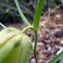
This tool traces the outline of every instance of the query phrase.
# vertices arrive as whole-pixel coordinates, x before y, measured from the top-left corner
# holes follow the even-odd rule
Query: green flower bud
[[[20,31],[14,28],[6,28],[8,29],[4,29],[4,30],[0,32],[0,63],[28,63],[29,56],[31,51],[31,41],[28,36],[24,34],[20,34]]]

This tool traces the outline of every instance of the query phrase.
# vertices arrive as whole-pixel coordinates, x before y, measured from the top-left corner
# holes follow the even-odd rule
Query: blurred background
[[[36,50],[37,52],[38,63],[47,63],[56,55],[62,51],[63,51],[63,4],[62,0],[45,0],[44,6],[42,11],[43,11],[41,15],[40,20],[38,32],[38,41]],[[0,31],[1,30],[6,27],[13,27],[18,29],[21,30],[25,27],[26,27],[26,26],[21,19],[16,7],[15,2],[14,0],[0,0],[0,25],[1,25],[1,23],[5,25],[5,26],[0,26]],[[40,0],[18,0],[20,6],[24,14],[30,23],[33,24],[34,15],[36,10],[37,5],[39,1]],[[33,31],[29,29],[29,30],[26,31],[26,33],[30,38],[32,41],[32,45],[34,45],[34,33]],[[30,63],[35,63],[35,60],[33,50],[30,55],[29,62]],[[57,63],[59,63],[58,61]]]
[[[21,22],[21,19],[19,15],[16,7],[15,2],[14,0],[0,0],[0,22],[4,23],[9,22],[13,22],[11,23],[17,22]],[[36,7],[38,3],[39,0],[18,0],[20,6],[24,14],[29,21],[32,21],[35,13]],[[61,0],[46,0],[44,6],[43,11],[45,12],[49,10],[47,9],[51,9],[59,5],[61,5]]]

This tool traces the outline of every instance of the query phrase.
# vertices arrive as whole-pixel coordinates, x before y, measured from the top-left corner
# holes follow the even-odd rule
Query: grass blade
[[[1,23],[0,24],[4,29],[7,28],[6,26]]]
[[[34,29],[37,30],[39,26],[39,21],[41,14],[44,4],[45,0],[39,0],[37,8],[35,13],[34,20]]]
[[[63,57],[63,50],[62,52],[53,58],[49,63],[55,63]]]
[[[20,8],[20,7],[17,0],[15,0],[16,5],[21,18],[22,18],[22,19],[27,26],[30,26],[30,24],[24,15],[21,9]]]

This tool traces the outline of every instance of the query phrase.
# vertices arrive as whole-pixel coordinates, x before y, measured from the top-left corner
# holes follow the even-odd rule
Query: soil
[[[49,13],[46,15],[46,14],[42,16],[41,15],[40,22],[38,32],[38,41],[37,45],[36,50],[37,55],[38,63],[48,63],[53,57],[57,55],[62,51],[63,51],[63,9],[60,9],[56,10],[56,12],[52,13],[47,12]],[[22,30],[25,26],[26,28],[26,25],[22,23],[11,23],[7,25],[5,24],[7,27],[14,27],[20,30]],[[34,48],[34,32],[33,31],[29,29],[29,30],[26,31],[26,33],[30,38],[32,41],[32,45]],[[33,51],[31,51],[29,62],[30,63],[35,63],[35,61]],[[4,28],[0,27],[0,31],[1,30]]]

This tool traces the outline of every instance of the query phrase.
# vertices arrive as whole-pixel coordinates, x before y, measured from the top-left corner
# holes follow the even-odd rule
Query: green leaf
[[[61,58],[60,63],[63,63],[63,59],[62,60]]]
[[[49,63],[56,63],[59,59],[60,61],[63,56],[63,50],[62,52],[53,58]]]
[[[37,30],[38,30],[39,24],[39,20],[41,15],[42,9],[43,9],[45,0],[39,0],[37,8],[35,13],[34,20],[34,29]]]
[[[1,25],[4,29],[7,28],[7,27],[0,22],[0,27]]]
[[[17,0],[15,0],[16,5],[21,18],[22,18],[22,19],[27,26],[30,26],[30,24],[24,15],[21,9],[20,8],[20,7]]]

